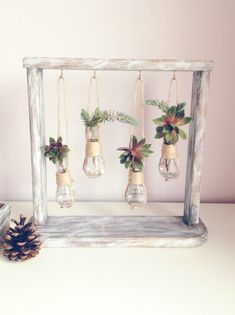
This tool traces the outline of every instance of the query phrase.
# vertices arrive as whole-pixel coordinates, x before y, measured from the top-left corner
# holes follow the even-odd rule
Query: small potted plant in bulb
[[[44,154],[52,163],[56,165],[57,170],[56,177],[57,187],[56,196],[56,200],[61,207],[71,207],[74,201],[75,195],[74,189],[72,184],[72,180],[69,169],[68,162],[68,156],[69,150],[68,146],[62,143],[62,137],[60,137],[56,140],[50,136],[49,141],[49,145],[44,145]]]
[[[164,114],[160,117],[153,120],[154,124],[157,125],[155,138],[159,139],[163,137],[162,151],[162,155],[159,164],[159,171],[162,176],[167,180],[178,177],[179,175],[179,169],[178,156],[176,144],[180,138],[187,139],[187,134],[179,127],[181,127],[189,123],[192,119],[191,117],[185,117],[184,109],[187,103],[180,103],[175,106],[169,106],[167,102],[156,100],[148,100],[146,103],[149,105],[153,105],[158,107],[162,110]]]
[[[83,169],[86,175],[90,178],[95,178],[99,176],[104,174],[105,170],[105,165],[104,160],[102,156],[102,150],[100,140],[100,124],[107,122],[113,122],[117,121],[123,123],[130,124],[134,126],[137,126],[137,121],[130,116],[126,114],[109,110],[101,110],[98,106],[93,113],[89,113],[86,109],[82,109],[81,114],[81,118],[85,125],[86,129],[85,128],[86,140],[86,150],[85,159],[83,165]]]
[[[147,198],[146,193],[144,182],[144,159],[154,152],[150,150],[151,144],[146,144],[145,137],[138,142],[137,138],[133,135],[131,139],[129,147],[122,147],[117,150],[125,151],[120,155],[120,164],[124,164],[125,168],[129,169],[129,180],[125,195],[125,198],[128,204],[133,208],[134,208],[138,205],[146,203]]]

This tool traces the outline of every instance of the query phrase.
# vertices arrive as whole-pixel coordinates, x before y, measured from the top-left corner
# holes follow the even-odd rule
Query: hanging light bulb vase
[[[139,170],[134,170],[130,169],[129,174],[129,178],[128,185],[126,189],[125,196],[126,202],[130,205],[130,209],[134,209],[138,206],[142,204],[145,204],[147,200],[147,196],[144,181],[144,172]]]
[[[102,156],[102,152],[99,133],[99,126],[94,126],[96,127],[86,127],[86,140],[85,157],[83,165],[83,169],[86,175],[90,178],[95,178],[105,173],[105,163]]]
[[[126,202],[130,205],[130,210],[134,209],[138,206],[147,202],[147,195],[145,186],[144,181],[144,159],[154,152],[150,150],[151,144],[146,144],[146,141],[144,137],[144,87],[143,82],[141,78],[141,72],[139,72],[139,76],[136,81],[135,86],[134,93],[134,97],[132,107],[132,113],[135,117],[135,113],[137,104],[137,93],[138,87],[140,87],[141,101],[141,134],[142,138],[139,142],[134,134],[134,129],[132,126],[130,134],[131,135],[130,140],[129,147],[123,147],[117,150],[125,151],[120,155],[120,163],[125,165],[125,168],[129,168],[129,173],[128,184],[125,193],[125,198]]]
[[[88,97],[87,104],[87,108],[81,110],[81,118],[85,126],[86,143],[85,150],[85,157],[83,165],[83,169],[86,175],[90,178],[95,178],[104,174],[105,172],[105,164],[104,160],[102,156],[102,148],[100,138],[100,124],[107,122],[113,122],[117,121],[123,123],[129,124],[135,126],[137,125],[137,121],[130,116],[123,113],[110,110],[101,110],[99,106],[98,79],[97,79],[95,71],[94,74],[91,78],[89,84]],[[96,91],[96,100],[97,106],[93,112],[90,112],[91,95],[92,85],[93,81],[95,83]]]
[[[166,181],[170,179],[177,178],[179,175],[179,163],[178,158],[177,149],[176,145],[170,144],[164,144],[163,142],[162,147],[162,155],[159,162],[159,170],[160,174],[164,177]]]
[[[67,207],[71,207],[73,205],[75,198],[75,192],[73,186],[73,181],[71,177],[70,173],[67,167],[68,166],[68,162],[67,158],[62,161],[64,162],[57,162],[56,165],[57,170],[56,175],[57,190],[56,191],[56,200],[59,205],[63,208]]]
[[[52,162],[56,165],[57,172],[56,173],[56,182],[57,186],[56,193],[56,200],[58,204],[62,207],[70,207],[73,205],[75,198],[75,192],[73,186],[73,181],[69,170],[68,155],[69,149],[67,145],[62,145],[62,138],[60,137],[56,140],[50,137],[49,142],[51,144],[44,146],[45,156]]]
[[[129,168],[129,174],[128,183],[125,194],[125,198],[126,202],[130,205],[130,209],[133,209],[142,204],[145,204],[147,201],[147,195],[145,186],[144,181],[144,159],[154,152],[150,150],[151,144],[146,144],[145,137],[138,142],[137,138],[133,135],[131,139],[129,147],[122,147],[117,149],[124,152],[119,156],[121,164],[124,164],[125,168]]]
[[[157,125],[155,138],[159,139],[163,138],[162,150],[162,154],[159,163],[158,167],[160,175],[164,177],[166,181],[173,179],[178,177],[180,173],[179,166],[179,162],[176,144],[180,138],[187,139],[187,134],[180,128],[188,123],[193,119],[190,117],[185,117],[185,113],[184,109],[186,105],[184,102],[180,103],[178,101],[178,82],[176,78],[175,73],[173,73],[173,76],[170,81],[168,97],[168,101],[150,100],[145,101],[149,105],[157,106],[165,114],[160,117],[153,120],[154,124]],[[169,106],[170,102],[172,86],[172,82],[175,82],[176,92],[176,106]]]
[[[57,140],[51,137],[49,139],[49,145],[44,145],[44,154],[52,163],[56,165],[57,172],[56,173],[56,182],[57,186],[56,193],[56,200],[60,207],[64,208],[71,207],[75,200],[75,192],[73,186],[73,181],[71,177],[69,166],[69,160],[68,156],[70,150],[68,146],[68,115],[67,102],[65,81],[63,76],[63,72],[61,69],[61,74],[57,81],[57,108],[58,130],[58,136]],[[63,141],[61,135],[61,91],[62,93],[61,85],[63,88],[63,97],[65,117],[66,139],[67,143],[66,145],[62,143]]]

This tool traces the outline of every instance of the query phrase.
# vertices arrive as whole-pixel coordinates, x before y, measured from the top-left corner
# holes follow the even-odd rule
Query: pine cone
[[[3,255],[9,258],[9,260],[16,261],[23,261],[30,258],[34,257],[38,254],[42,244],[40,240],[40,236],[35,225],[33,221],[29,220],[26,224],[26,217],[20,215],[20,221],[18,222],[12,218],[11,222],[15,223],[15,227],[10,227],[6,232],[4,236],[4,241],[3,246],[4,250]]]

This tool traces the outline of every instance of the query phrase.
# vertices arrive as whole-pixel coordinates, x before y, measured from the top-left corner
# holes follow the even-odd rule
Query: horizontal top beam
[[[209,60],[180,60],[148,59],[139,60],[137,59],[105,59],[83,58],[50,58],[44,57],[40,58],[34,57],[27,57],[23,59],[23,63],[24,67],[28,68],[49,69],[57,69],[80,70],[108,70],[131,71],[211,71],[213,68],[213,61]]]

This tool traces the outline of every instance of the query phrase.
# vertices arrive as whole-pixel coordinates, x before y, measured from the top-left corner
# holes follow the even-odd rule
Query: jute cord
[[[172,97],[172,92],[173,82],[175,83],[176,99],[176,106],[179,102],[179,86],[178,81],[176,77],[175,73],[174,71],[173,76],[170,81],[168,95],[168,103],[169,105]]]
[[[133,118],[136,118],[137,97],[137,96],[139,88],[140,89],[141,115],[141,138],[143,138],[145,137],[145,133],[144,118],[145,111],[144,110],[145,103],[144,102],[144,84],[142,78],[141,71],[139,71],[139,75],[135,83],[134,94],[132,106],[132,114]],[[132,139],[132,137],[134,134],[134,126],[131,126],[130,139]]]
[[[142,171],[136,172],[132,172],[134,171],[130,170],[129,175],[129,184],[139,185],[143,185],[144,183],[144,173]]]
[[[72,184],[72,180],[69,172],[64,172],[66,173],[60,173],[56,174],[56,182],[58,186],[68,186]]]
[[[63,92],[63,103],[64,107],[65,123],[65,128],[66,136],[65,134],[66,145],[69,146],[69,136],[68,117],[68,111],[67,94],[66,83],[63,74],[63,70],[61,70],[61,75],[58,77],[57,82],[57,117],[58,125],[57,132],[58,138],[61,137],[62,133],[61,129],[62,123],[61,104],[61,95]],[[68,159],[68,170],[69,168],[69,157]]]
[[[132,115],[135,119],[136,117],[137,98],[137,93],[139,88],[140,88],[141,104],[141,136],[143,139],[145,135],[144,118],[144,113],[145,115],[144,108],[144,84],[141,75],[141,71],[139,71],[139,75],[137,79],[136,79],[134,91],[134,96],[132,106]],[[135,135],[134,134],[134,126],[131,126],[131,136]]]
[[[178,157],[177,151],[177,147],[175,145],[171,145],[163,144],[162,147],[162,157],[169,160],[172,159],[177,159]]]
[[[101,106],[100,105],[100,103],[99,98],[100,100],[99,94],[98,81],[96,76],[96,72],[94,70],[94,73],[92,77],[90,78],[89,85],[88,94],[87,105],[87,109],[88,113],[90,111],[91,103],[92,86],[93,82],[95,83],[96,93],[96,97],[97,107]]]
[[[100,156],[101,154],[101,145],[100,141],[93,142],[89,141],[87,141],[86,144],[86,156],[89,157]]]
[[[96,75],[96,71],[94,71],[94,73],[89,82],[88,96],[87,103],[87,111],[90,112],[91,108],[91,101],[92,91],[93,81],[95,84],[95,88],[96,94],[95,92],[96,97],[97,107],[101,106],[100,105],[99,89],[98,84],[98,80]],[[89,157],[100,156],[101,154],[101,145],[100,141],[93,142],[89,141],[87,141],[86,144],[86,156]]]
[[[66,143],[68,146],[68,133],[69,135],[68,126],[68,111],[67,96],[67,92],[65,80],[63,76],[63,72],[61,70],[61,74],[57,80],[57,108],[58,126],[58,137],[62,136],[61,135],[61,127],[62,123],[61,112],[61,95],[63,90],[63,98],[64,108],[65,118],[66,136]],[[61,89],[61,85],[62,87],[64,89]]]

